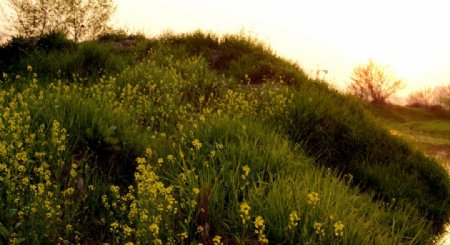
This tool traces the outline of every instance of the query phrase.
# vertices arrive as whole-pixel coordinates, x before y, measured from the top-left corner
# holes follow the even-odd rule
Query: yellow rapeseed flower
[[[213,244],[216,245],[222,245],[223,243],[221,241],[222,237],[219,235],[215,235],[213,239]]]
[[[320,199],[319,194],[316,192],[312,192],[307,195],[307,201],[311,206],[315,207],[318,203]]]
[[[124,235],[127,237],[130,237],[132,235],[133,229],[127,225],[124,225],[123,228]]]
[[[297,226],[300,219],[298,215],[297,211],[292,211],[289,215],[289,220],[288,229],[290,230]]]
[[[69,196],[73,194],[75,190],[74,189],[73,187],[71,187],[67,188],[65,191],[64,190],[62,194],[64,195],[62,196]]]
[[[240,204],[240,216],[243,224],[247,224],[246,223],[249,219],[250,221],[250,217],[249,213],[251,209],[251,208],[247,202],[244,202]]]
[[[216,143],[215,145],[218,150],[222,150],[224,146],[222,146],[224,145],[220,143]]]
[[[200,189],[198,188],[193,188],[193,192],[196,196],[197,195],[200,193]]]
[[[318,222],[316,222],[315,221],[314,226],[315,233],[321,236],[325,236],[325,231],[323,227],[323,224]]]
[[[333,226],[334,228],[334,232],[335,236],[339,237],[344,235],[343,234],[344,225],[341,221],[337,221]]]
[[[114,221],[114,222],[110,224],[110,230],[112,233],[116,233],[118,232],[119,224],[117,221]]]
[[[24,179],[23,177],[21,181],[22,185],[27,186],[29,183],[29,178],[28,177],[24,177]]]
[[[198,225],[196,230],[198,234],[202,234],[205,230],[203,226],[199,225],[199,227]]]
[[[196,150],[198,150],[202,147],[202,143],[197,139],[194,139],[192,142],[193,145]]]
[[[137,157],[136,160],[137,163],[140,164],[145,164],[146,163],[146,159],[142,157]]]
[[[205,95],[204,97],[203,95],[199,97],[199,101],[200,103],[204,101],[205,101]]]
[[[178,235],[182,241],[183,240],[184,240],[188,238],[188,234],[185,230],[185,232],[179,233]]]
[[[160,166],[161,165],[164,163],[164,159],[162,158],[158,158],[157,162]]]
[[[149,227],[150,233],[151,231],[153,235],[156,236],[158,235],[159,231],[159,227],[156,223],[152,223]]]
[[[187,178],[185,174],[183,173],[181,173],[179,174],[179,178],[182,182],[186,182]]]
[[[175,161],[175,157],[173,155],[169,155],[168,154],[167,159],[169,162],[174,162]]]
[[[120,187],[115,185],[111,185],[110,189],[111,191],[117,198],[120,197]]]
[[[145,153],[146,157],[151,157],[153,153],[152,149],[150,148],[146,148]]]
[[[75,177],[77,174],[76,170],[72,168],[70,171],[70,175],[71,177]]]
[[[245,165],[242,167],[243,173],[241,176],[242,179],[246,179],[248,176],[250,172],[250,167],[247,165]]]
[[[209,155],[210,158],[214,158],[216,154],[216,151],[212,150]]]
[[[255,233],[258,234],[258,241],[263,244],[268,244],[268,242],[269,242],[264,233],[265,227],[265,225],[264,220],[262,216],[257,216],[255,219],[254,223],[255,229]]]
[[[264,220],[262,216],[257,216],[255,219],[254,224],[255,228],[259,231],[264,230],[265,228]]]

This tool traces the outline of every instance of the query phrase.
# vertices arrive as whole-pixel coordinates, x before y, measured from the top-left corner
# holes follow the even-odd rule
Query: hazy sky
[[[193,31],[198,29],[220,33],[237,33],[243,29],[270,45],[278,55],[296,61],[308,72],[318,69],[326,69],[330,72],[324,77],[342,87],[350,81],[351,72],[356,65],[367,62],[370,57],[379,63],[390,66],[407,84],[404,94],[412,90],[450,83],[450,2],[433,0],[422,1],[382,0],[373,1],[359,0],[310,0],[306,1],[232,0],[157,0],[148,1],[130,0],[114,0],[118,8],[113,21],[115,25],[134,31],[142,31],[151,36],[157,35],[166,30],[170,30],[176,33]]]

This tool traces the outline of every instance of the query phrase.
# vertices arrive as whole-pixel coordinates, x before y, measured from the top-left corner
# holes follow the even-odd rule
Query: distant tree
[[[404,83],[400,80],[396,78],[393,74],[388,73],[386,69],[381,67],[376,64],[370,59],[367,64],[358,66],[354,69],[352,77],[351,76],[352,82],[348,87],[348,91],[352,94],[356,95],[362,99],[375,104],[385,104],[388,98],[400,89],[404,87]]]
[[[6,10],[5,6],[3,2],[0,2],[0,45],[7,41],[7,40],[10,35],[9,31],[11,30],[7,27],[8,26],[7,19],[8,14],[7,14],[5,10]]]
[[[59,31],[63,32],[70,38],[76,41],[92,38],[100,34],[108,29],[107,23],[111,16],[116,9],[111,0],[6,0],[10,14],[2,16],[11,26],[18,35],[28,37],[42,35],[50,32]]]
[[[440,103],[440,105],[449,110],[450,110],[450,84],[447,84],[449,85],[439,87],[435,89],[435,98],[438,103]]]
[[[423,89],[410,93],[407,99],[408,105],[412,106],[425,107],[429,107],[436,103],[434,103],[433,99],[434,101],[434,94],[432,89],[430,88],[423,88]]]

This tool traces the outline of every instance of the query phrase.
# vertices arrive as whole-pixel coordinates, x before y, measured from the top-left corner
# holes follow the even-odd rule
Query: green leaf
[[[5,238],[8,238],[10,234],[9,230],[4,226],[0,223],[0,235]]]

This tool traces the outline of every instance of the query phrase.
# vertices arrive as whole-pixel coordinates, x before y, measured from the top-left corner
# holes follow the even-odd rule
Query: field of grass
[[[391,106],[379,107],[373,107],[372,111],[378,119],[396,134],[402,137],[425,152],[430,156],[434,157],[440,161],[446,168],[450,170],[450,113],[443,111],[439,111],[420,108],[409,108],[389,105]]]
[[[2,76],[0,80],[0,243],[19,244],[90,243],[135,244],[432,244],[450,219],[450,178],[445,168],[384,128],[357,99],[340,94],[320,81],[312,80],[295,64],[274,55],[267,46],[249,37],[233,35],[218,36],[208,33],[195,32],[177,35],[167,34],[150,40],[139,36],[109,35],[84,43],[73,43],[56,34],[38,38],[32,41],[17,39],[0,48]],[[435,122],[411,126],[442,133],[446,122],[436,117]]]

